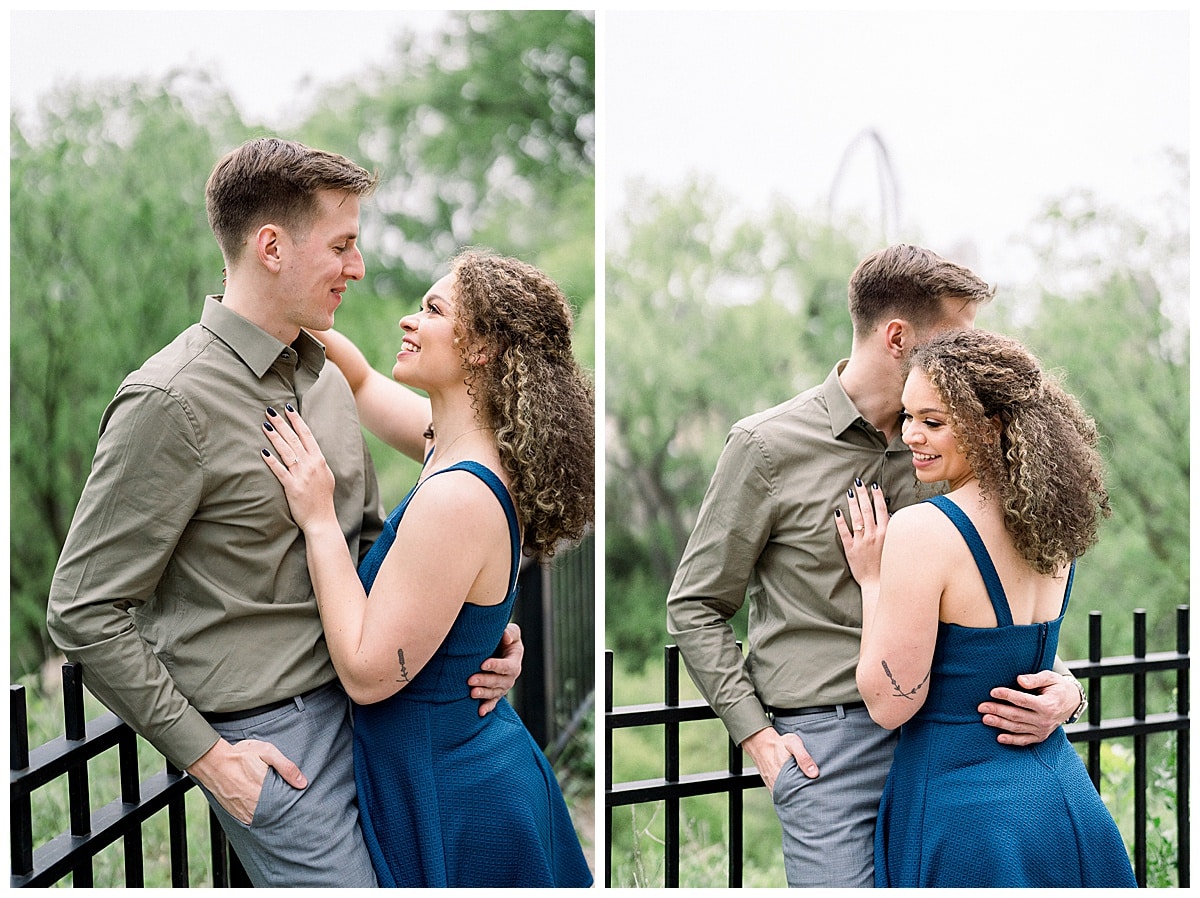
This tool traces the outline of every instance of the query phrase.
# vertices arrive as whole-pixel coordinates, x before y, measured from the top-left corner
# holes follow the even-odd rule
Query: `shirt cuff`
[[[189,707],[180,717],[166,728],[146,737],[172,764],[181,770],[186,770],[217,743],[221,737],[196,709]]]
[[[721,717],[734,742],[740,745],[746,738],[763,729],[773,726],[757,696],[750,696],[740,700],[722,713]]]

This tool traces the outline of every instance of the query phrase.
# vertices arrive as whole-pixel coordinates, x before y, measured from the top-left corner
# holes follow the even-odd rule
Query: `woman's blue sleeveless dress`
[[[1059,617],[1048,622],[1015,626],[996,570],[972,522],[953,502],[942,495],[930,500],[951,519],[965,539],[982,574],[999,624],[996,628],[971,628],[939,622],[928,696],[921,710],[903,727],[881,801],[875,841],[876,887],[1137,887],[1127,850],[1112,818],[1061,727],[1040,745],[1013,748],[996,742],[997,731],[981,723],[977,707],[997,684],[1016,684],[1017,675],[1052,667],[1073,578],[1073,567]]]
[[[506,698],[484,718],[478,715],[479,702],[469,697],[467,680],[496,649],[516,599],[520,544],[516,513],[507,490],[492,471],[476,462],[461,462],[431,476],[458,469],[472,472],[490,487],[507,514],[512,542],[512,574],[507,599],[495,606],[464,605],[439,650],[405,688],[383,702],[354,707],[354,761],[364,835],[381,887],[587,887],[593,880],[552,768]],[[395,535],[397,526],[419,483],[388,518],[383,533],[364,559],[358,573],[368,593]]]

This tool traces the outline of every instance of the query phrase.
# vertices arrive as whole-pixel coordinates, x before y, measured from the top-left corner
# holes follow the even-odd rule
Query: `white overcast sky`
[[[1078,186],[1093,190],[1101,199],[1152,213],[1155,200],[1168,185],[1162,152],[1168,147],[1190,152],[1190,15],[1184,10],[1150,12],[672,11],[648,12],[600,10],[600,178],[602,215],[607,216],[623,201],[626,179],[639,176],[669,187],[691,172],[707,174],[752,209],[778,194],[804,209],[821,209],[847,147],[868,128],[878,132],[889,148],[897,180],[902,235],[949,253],[966,242],[976,245],[980,258],[963,259],[991,281],[1013,276],[1010,240],[1032,221],[1046,199]],[[224,82],[247,117],[282,127],[317,84],[344,79],[384,60],[402,30],[437,31],[447,22],[446,11],[124,12],[18,11],[10,14],[11,98],[15,109],[28,108],[49,90],[67,81],[158,76],[182,64],[204,67]],[[878,174],[869,145],[860,142],[844,178],[840,205],[878,209]]]
[[[1007,243],[1035,218],[1045,200],[1079,186],[1136,211],[1147,211],[1168,185],[1163,149],[1190,150],[1190,25],[1188,12],[872,12],[613,12],[606,18],[605,129],[606,215],[623,202],[625,178],[640,176],[665,186],[679,183],[688,172],[706,173],[750,208],[761,207],[775,193],[804,209],[822,209],[846,148],[867,128],[878,132],[888,147],[898,183],[902,235],[946,253],[968,242],[978,247],[978,258],[962,258],[988,280],[1015,278],[1016,254]],[[879,178],[870,145],[859,143],[844,181],[840,206],[860,205],[879,214]]]
[[[386,60],[395,41],[406,28],[421,32],[440,30],[448,18],[445,11],[120,11],[72,11],[10,12],[11,100],[14,108],[29,108],[51,89],[67,82],[160,77],[173,68],[187,66],[205,69],[227,86],[245,117],[279,127],[287,123],[288,112],[311,94],[312,86],[341,80]]]

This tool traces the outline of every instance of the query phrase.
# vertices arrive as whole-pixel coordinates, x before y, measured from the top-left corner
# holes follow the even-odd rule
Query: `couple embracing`
[[[523,550],[544,554],[581,535],[594,512],[593,391],[570,352],[571,311],[562,293],[544,273],[516,260],[479,252],[462,253],[400,325],[394,380],[372,370],[352,343],[330,330],[348,284],[366,274],[359,245],[359,204],[376,187],[376,177],[344,157],[268,137],[243,144],[217,163],[206,186],[208,216],[226,263],[225,292],[206,298],[201,319],[127,378],[103,416],[95,459],[53,579],[48,610],[49,633],[68,658],[82,662],[88,689],[202,786],[255,886],[586,886],[593,882],[552,769],[505,698],[520,671],[524,648],[510,619]],[[359,420],[386,443],[424,463],[418,481],[397,509],[385,517]]]

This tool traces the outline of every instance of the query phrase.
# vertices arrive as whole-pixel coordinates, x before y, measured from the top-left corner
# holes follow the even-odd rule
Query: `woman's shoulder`
[[[926,565],[946,557],[944,552],[929,552],[932,543],[941,546],[960,542],[955,525],[940,509],[930,502],[920,502],[894,512],[888,522],[887,541],[892,549],[900,551],[916,563]]]
[[[485,506],[496,506],[498,498],[495,487],[507,492],[508,486],[504,478],[490,466],[479,462],[460,462],[449,467],[427,474],[414,495],[414,504],[420,496],[422,506],[439,505],[446,511],[457,513],[471,513]]]
[[[943,522],[952,526],[948,516],[932,502],[921,501],[898,510],[892,514],[889,523],[889,530],[897,526],[905,530],[935,527],[940,527]]]

